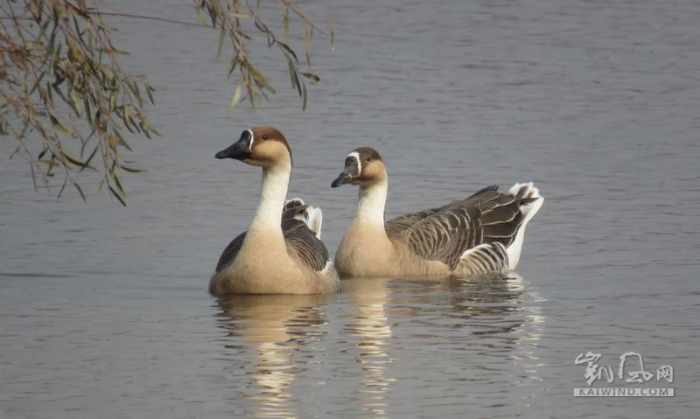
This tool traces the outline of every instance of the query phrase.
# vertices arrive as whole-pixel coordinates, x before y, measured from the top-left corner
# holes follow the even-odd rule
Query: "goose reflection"
[[[462,379],[475,382],[489,383],[497,376],[508,376],[511,383],[519,386],[541,381],[539,374],[542,364],[535,353],[542,334],[544,318],[541,311],[541,305],[544,300],[518,272],[510,272],[507,278],[498,277],[463,280],[457,279],[429,284],[421,293],[416,285],[406,282],[399,287],[404,292],[392,291],[392,305],[400,308],[394,312],[403,318],[394,329],[406,329],[408,335],[403,340],[417,340],[436,347],[443,356],[460,360],[450,367],[449,362],[446,367]]]
[[[395,379],[387,375],[387,366],[393,362],[387,347],[392,336],[392,332],[385,309],[388,291],[386,286],[390,279],[350,279],[343,281],[343,291],[349,295],[353,303],[354,311],[345,332],[359,339],[356,344],[358,351],[356,360],[361,366],[362,371],[360,387],[356,390],[360,397],[360,404],[362,409],[370,413],[375,417],[386,417],[387,404],[385,397]]]
[[[238,295],[224,298],[218,301],[222,311],[219,315],[221,319],[221,326],[228,331],[226,346],[229,352],[233,351],[236,356],[231,359],[236,362],[253,363],[252,368],[246,366],[241,369],[239,365],[232,365],[237,376],[236,389],[241,388],[240,378],[252,378],[252,382],[245,386],[243,397],[248,402],[244,408],[246,417],[275,417],[294,418],[298,416],[290,399],[292,395],[289,389],[299,370],[304,369],[309,360],[300,349],[326,333],[327,318],[321,307],[328,303],[332,297],[327,295],[268,295],[260,296]],[[253,351],[252,356],[246,352]]]
[[[534,352],[542,332],[542,317],[539,307],[542,300],[517,273],[511,272],[507,278],[499,277],[472,279],[353,279],[343,281],[343,289],[354,305],[345,332],[359,339],[355,343],[356,361],[361,367],[362,377],[355,392],[358,404],[366,411],[377,417],[389,416],[392,392],[400,383],[401,387],[415,386],[427,395],[442,391],[453,391],[457,388],[439,388],[450,380],[484,382],[494,379],[495,369],[500,369],[518,385],[539,381],[538,370],[541,365]],[[410,358],[411,370],[400,368]],[[485,362],[491,357],[497,358],[495,363]]]

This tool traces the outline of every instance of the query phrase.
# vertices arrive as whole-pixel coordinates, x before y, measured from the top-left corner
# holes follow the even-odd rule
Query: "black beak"
[[[332,188],[336,188],[342,185],[350,183],[354,180],[354,177],[348,173],[344,171],[344,172],[340,173],[338,177],[332,182],[331,186]]]
[[[218,159],[232,158],[238,160],[245,160],[251,158],[250,149],[251,136],[249,131],[244,131],[238,141],[226,149],[216,153],[215,157]]]

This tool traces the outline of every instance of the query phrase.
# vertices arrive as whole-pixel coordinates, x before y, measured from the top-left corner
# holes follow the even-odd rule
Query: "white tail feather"
[[[320,208],[309,206],[305,211],[307,212],[308,216],[307,224],[311,230],[315,232],[317,238],[321,240],[322,218],[322,212]]]
[[[518,264],[523,245],[525,229],[528,222],[538,211],[544,202],[544,198],[539,193],[539,189],[531,183],[516,183],[508,192],[521,199],[534,199],[534,201],[525,204],[520,207],[522,213],[524,217],[522,224],[514,240],[507,249],[510,270],[514,270]]]
[[[308,205],[304,211],[295,215],[294,218],[304,222],[315,234],[318,239],[321,239],[322,219],[322,213],[321,209]],[[290,205],[295,206],[301,206],[305,205],[304,201],[300,198],[296,197],[286,201],[285,208],[289,207]]]

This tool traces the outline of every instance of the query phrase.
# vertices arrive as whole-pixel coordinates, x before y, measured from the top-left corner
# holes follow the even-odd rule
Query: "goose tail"
[[[322,213],[321,209],[308,204],[305,204],[303,200],[299,198],[293,198],[285,202],[284,210],[284,214],[293,213],[293,218],[303,222],[313,231],[318,239],[321,239],[322,219]]]
[[[523,216],[523,220],[514,240],[507,249],[510,270],[514,270],[518,264],[523,245],[525,230],[527,224],[539,210],[544,202],[544,197],[540,196],[539,189],[531,182],[527,183],[516,183],[509,191],[516,199],[520,201],[520,211]]]

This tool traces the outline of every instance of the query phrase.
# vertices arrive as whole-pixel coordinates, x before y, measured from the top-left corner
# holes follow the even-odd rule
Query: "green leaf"
[[[112,195],[124,206],[126,206],[126,204],[125,202],[119,194],[114,189],[110,184],[108,187]]]
[[[283,13],[283,24],[284,32],[286,37],[289,37],[290,32],[289,31],[289,13],[288,8],[284,5],[282,5]]]
[[[222,26],[220,32],[218,42],[216,58],[217,60],[220,58],[223,47],[226,32],[224,26]]]
[[[59,198],[61,197],[67,183],[68,182],[68,178],[65,178],[61,188],[57,196],[57,198]]]
[[[85,166],[84,164],[79,171],[79,172],[83,171],[86,167],[90,168],[96,171],[97,171],[95,168],[89,165],[90,162],[96,154],[99,149],[99,144],[98,144],[90,155],[85,162]]]
[[[286,44],[282,42],[278,41],[276,41],[277,44],[295,59],[293,60],[298,63],[298,59],[296,55],[292,49]]]
[[[57,130],[67,136],[72,137],[73,133],[61,125],[61,124],[53,115],[49,115],[49,118],[52,124],[55,128]]]
[[[270,85],[269,84],[267,85],[262,86],[262,88],[268,91],[273,94],[276,94],[276,90]]]
[[[30,162],[30,170],[32,175],[33,187],[35,192],[37,191],[36,176],[34,169],[34,164],[31,164]]]
[[[112,179],[113,179],[119,191],[122,195],[125,195],[125,192],[120,182],[118,177],[114,171],[112,171],[111,176],[112,174]]]
[[[154,99],[153,92],[155,89],[147,83],[149,82],[147,81],[144,82],[147,95],[151,104],[155,104]]]
[[[112,131],[114,135],[118,141],[120,145],[124,146],[127,150],[132,151],[133,151],[131,148],[122,136],[120,131],[116,129]]]
[[[140,90],[137,83],[135,82],[131,83],[127,81],[125,83],[136,99],[137,99],[139,106],[143,106],[142,96],[141,98]],[[116,99],[116,95],[112,96],[115,97],[115,101]]]
[[[288,65],[292,86],[292,88],[297,90],[300,96],[302,95],[302,91],[299,79],[297,73],[297,72],[291,60],[288,60]]]
[[[86,199],[86,198],[85,194],[84,194],[82,189],[79,184],[75,183],[73,183],[73,184],[79,193],[84,202],[88,201]]]
[[[94,130],[94,126],[92,118],[90,106],[89,101],[87,96],[86,95],[83,99],[83,103],[85,111],[85,118],[88,123],[93,130]]]
[[[120,164],[118,167],[126,171],[132,173],[136,173],[143,172],[146,170],[134,168],[130,167]]]
[[[84,168],[88,168],[97,171],[97,169],[96,169],[90,165],[89,165],[88,161],[84,162],[82,162],[63,152],[61,152],[61,158],[64,159],[72,164],[81,168],[80,170],[81,172]]]
[[[240,100],[242,95],[242,85],[238,84],[235,90],[235,92],[229,106],[229,111],[233,111]]]
[[[302,84],[303,93],[302,96],[302,111],[305,111],[307,103],[307,94],[306,85],[304,84]]]
[[[141,119],[141,127],[145,134],[150,138],[148,134],[149,132],[157,135],[160,136],[160,133],[154,128],[150,122],[150,121],[145,115],[141,114],[139,114]]]
[[[97,51],[110,55],[128,55],[130,54],[126,51],[120,50],[113,48],[101,48]]]
[[[335,51],[335,37],[334,30],[331,26],[330,31],[330,47],[331,51]]]
[[[302,72],[302,76],[303,76],[311,81],[311,83],[316,84],[320,84],[321,82],[321,78],[316,75],[312,73],[306,72]]]
[[[202,26],[209,26],[208,22],[205,20],[201,12],[201,9],[198,7],[195,8],[196,14],[196,16],[198,20]]]

